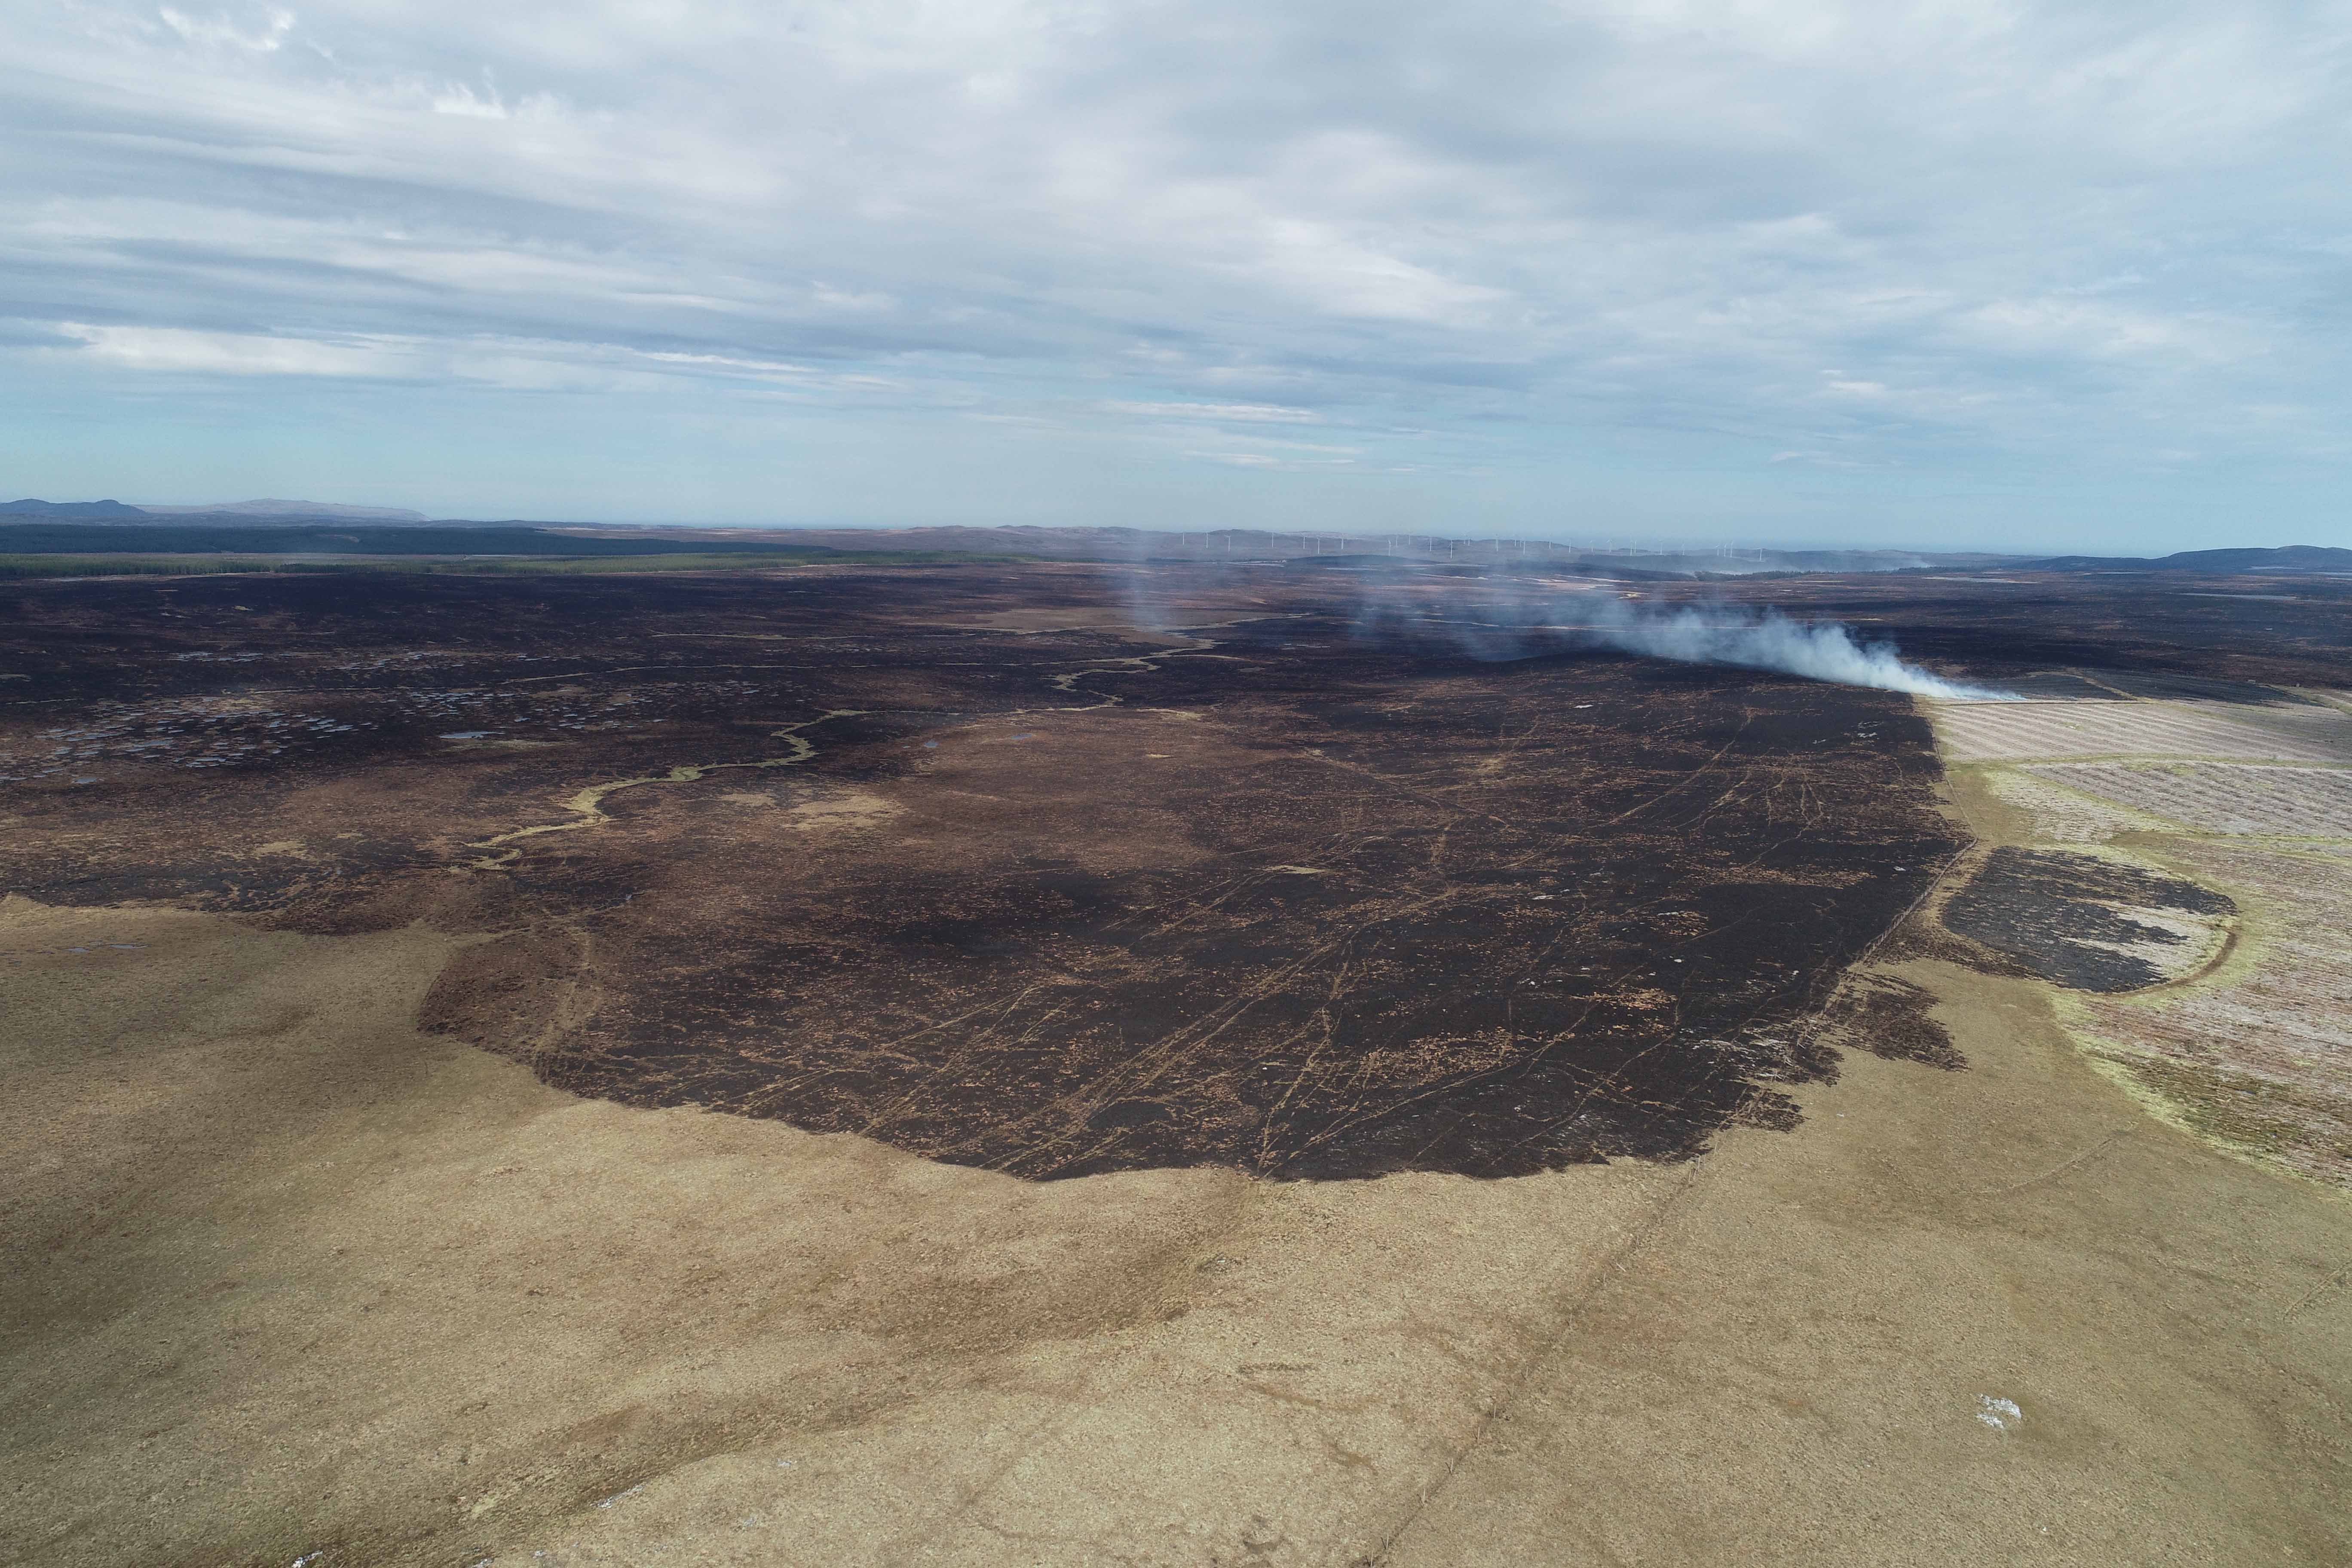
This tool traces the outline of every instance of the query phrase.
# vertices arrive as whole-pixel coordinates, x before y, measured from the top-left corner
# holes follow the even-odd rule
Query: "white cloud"
[[[2025,353],[2099,358],[2124,355],[2158,356],[2177,363],[2242,362],[2262,351],[2248,324],[2191,310],[2165,314],[2118,307],[2093,299],[1993,300],[1967,312],[1963,325],[1990,345]]]
[[[1226,466],[1268,471],[1309,472],[1323,471],[1352,466],[1354,458],[1344,457],[1309,458],[1268,452],[1196,451],[1187,451],[1186,456]]]
[[[184,41],[197,45],[229,47],[258,53],[272,53],[280,48],[296,20],[292,13],[274,7],[263,13],[256,25],[242,25],[224,11],[206,17],[194,17],[173,6],[162,6],[155,13],[164,26]]]
[[[69,322],[51,323],[51,333],[79,346],[52,352],[79,360],[142,373],[266,377],[346,379],[488,386],[522,392],[676,393],[719,374],[737,383],[771,386],[835,403],[903,401],[902,388],[887,377],[737,356],[642,351],[620,344],[483,336],[457,339],[383,336],[324,338]],[[942,385],[932,389],[933,400],[950,399]]]
[[[401,349],[366,342],[332,342],[257,334],[216,332],[141,326],[95,326],[73,321],[58,324],[58,334],[85,345],[79,352],[93,359],[140,371],[222,374],[235,375],[362,376],[397,375],[414,367]]]
[[[1269,405],[1234,404],[1109,402],[1103,405],[1109,411],[1167,419],[1201,420],[1253,424],[1302,424],[1318,422],[1319,416],[1309,410]]]
[[[478,93],[468,83],[449,84],[433,95],[430,106],[435,113],[477,119],[503,120],[509,118],[509,110],[493,90]]]

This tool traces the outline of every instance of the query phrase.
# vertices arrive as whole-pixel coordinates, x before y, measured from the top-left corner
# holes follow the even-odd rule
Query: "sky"
[[[1069,523],[1411,531],[1632,542],[2130,552],[2352,540],[2352,3],[1908,3],[1905,0],[333,0],[294,6],[12,0],[0,13],[0,495],[188,504],[271,496],[416,508],[435,516],[740,523]]]

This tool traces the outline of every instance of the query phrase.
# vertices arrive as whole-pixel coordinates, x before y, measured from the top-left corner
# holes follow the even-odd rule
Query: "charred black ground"
[[[2033,974],[2076,990],[2116,994],[2155,984],[2168,977],[2165,968],[2123,949],[2181,947],[2189,939],[2145,918],[2166,910],[2212,916],[2236,912],[2228,897],[2177,878],[2089,855],[2004,847],[1995,849],[1972,879],[1948,900],[1940,917],[1948,929],[2016,960]]]
[[[0,737],[6,886],[49,902],[166,900],[317,931],[357,931],[423,920],[490,937],[450,967],[427,1007],[434,1026],[529,1060],[551,1083],[635,1104],[692,1104],[876,1137],[933,1157],[1044,1178],[1168,1164],[1228,1164],[1273,1176],[1337,1178],[1421,1168],[1497,1176],[1599,1158],[1687,1155],[1732,1119],[1789,1122],[1777,1086],[1831,1069],[1798,1028],[1838,975],[1924,891],[1951,852],[1927,729],[1904,698],[1761,673],[1525,647],[1511,662],[1474,661],[1435,629],[1365,638],[1350,584],[1318,574],[1002,564],[665,577],[278,576],[12,585]],[[2037,663],[1990,634],[1958,658],[1992,589],[1808,585],[1941,653],[1955,670],[2032,679]],[[1437,619],[1479,584],[1420,586]],[[1139,594],[1169,631],[1132,633]]]

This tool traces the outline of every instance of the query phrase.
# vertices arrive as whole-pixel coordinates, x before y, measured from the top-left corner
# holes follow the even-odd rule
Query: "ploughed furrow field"
[[[2352,1186],[2352,718],[2336,706],[2249,687],[2239,700],[2189,702],[2091,699],[1983,706],[1930,705],[1941,743],[1962,787],[1979,786],[2007,815],[2010,837],[1941,905],[1944,924],[2063,988],[2062,1016],[2092,1059],[2160,1117],[2230,1151],[2337,1186]],[[2214,941],[2183,926],[2178,910],[2133,889],[2166,886],[2204,889]],[[2071,903],[2052,905],[2051,886],[2066,882]]]
[[[2168,831],[2179,826],[2164,819],[2053,782],[2042,769],[1982,768],[1975,771],[1994,797],[2030,822],[2032,841],[2045,844],[2103,844],[2123,832],[2140,830]]]
[[[2326,768],[2238,763],[2167,762],[2152,763],[2107,763],[2036,766],[2031,772],[2042,779],[2173,820],[2200,832],[2210,834],[2352,839],[2352,768]]]
[[[2253,761],[2293,761],[2352,764],[2352,714],[2314,703],[2243,704],[2206,701],[2062,700],[1999,704],[1932,703],[1948,757],[1955,763],[2137,755]]]
[[[2339,858],[2210,843],[2179,846],[2178,863],[2201,881],[2232,888],[2242,905],[2261,911],[2241,940],[2242,952],[2220,966],[2212,981],[2137,997],[2084,997],[2080,1005],[2083,1024],[2099,1050],[2136,1089],[2164,1103],[2193,1131],[2322,1180],[2352,1185],[2352,955],[2344,934],[2352,929],[2352,868]]]

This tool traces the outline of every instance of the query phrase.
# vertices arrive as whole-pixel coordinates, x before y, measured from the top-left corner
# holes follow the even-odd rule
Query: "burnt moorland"
[[[1342,570],[1011,563],[848,565],[669,575],[327,574],[10,583],[0,605],[0,887],[53,904],[162,900],[308,931],[365,931],[421,921],[479,937],[441,975],[425,1020],[581,1094],[772,1118],[1038,1179],[1162,1165],[1223,1164],[1293,1179],[1432,1169],[1497,1176],[1618,1156],[1685,1156],[1731,1121],[1790,1125],[1784,1085],[1834,1070],[1805,1027],[1842,969],[1886,932],[1956,852],[1927,729],[1905,697],[1760,671],[1665,663],[1563,642],[1528,605],[1621,588],[1405,573],[1377,588]],[[1955,675],[2095,690],[2080,672],[2200,693],[2345,678],[2342,588],[2263,582],[1877,577],[1665,588],[1844,618]]]

